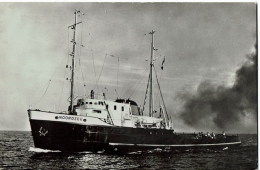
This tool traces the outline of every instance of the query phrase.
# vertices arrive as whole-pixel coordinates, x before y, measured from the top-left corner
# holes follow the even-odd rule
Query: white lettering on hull
[[[86,119],[84,119],[80,117],[66,116],[55,116],[55,119],[60,119],[69,120],[82,121],[86,122]]]

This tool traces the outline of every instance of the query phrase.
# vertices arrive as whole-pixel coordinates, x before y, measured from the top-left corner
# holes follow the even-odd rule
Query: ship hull
[[[234,135],[223,135],[219,134],[212,138],[204,136],[198,138],[198,135],[193,133],[176,133],[172,130],[160,129],[149,129],[125,127],[106,126],[96,125],[85,125],[68,122],[44,120],[38,120],[30,119],[31,128],[35,147],[49,150],[72,151],[100,151],[125,152],[142,150],[159,149],[175,150],[188,149],[211,148],[216,148],[235,147],[241,144],[239,137]]]

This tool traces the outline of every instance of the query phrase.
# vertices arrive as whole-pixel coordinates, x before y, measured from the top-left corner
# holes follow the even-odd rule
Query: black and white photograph
[[[102,2],[91,2],[47,1],[45,2],[0,2],[0,73],[1,78],[0,85],[0,170],[11,169],[164,169],[184,170],[188,169],[245,170],[258,170],[258,32],[258,5],[257,1],[245,2]]]

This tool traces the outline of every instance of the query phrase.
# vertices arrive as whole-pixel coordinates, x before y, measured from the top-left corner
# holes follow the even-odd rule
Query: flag
[[[165,57],[164,55],[164,59],[163,59],[161,68],[163,71],[163,66],[165,61]]]

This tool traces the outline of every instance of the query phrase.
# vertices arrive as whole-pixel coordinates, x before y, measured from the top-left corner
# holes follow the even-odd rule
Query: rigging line
[[[61,96],[62,96],[64,85],[64,80],[62,84],[62,89],[59,99],[58,109],[60,109]],[[67,69],[65,69],[63,76],[64,79],[67,73]],[[62,61],[62,59],[60,60]],[[68,60],[67,61],[68,63]],[[61,62],[61,63],[62,63],[63,62]]]
[[[141,78],[142,80],[142,77],[135,80],[136,81],[131,82],[131,85],[129,81],[128,85],[127,83],[128,87],[129,88],[125,89],[122,87],[120,91],[120,94],[123,93],[122,97],[123,96],[127,96],[129,91],[135,86],[136,86],[136,83],[140,81]],[[136,75],[134,74],[128,74],[130,75],[121,76],[122,77],[126,77],[127,76],[127,79],[130,80],[128,81],[133,80],[133,77]],[[140,70],[144,71],[144,69],[129,69],[130,71],[133,70]]]
[[[137,84],[138,83],[140,83],[138,82],[144,78],[141,76],[141,77],[137,79],[137,80],[132,83],[130,84],[132,85],[128,84],[129,86],[129,88],[125,90],[124,95],[122,96],[127,96],[128,92],[132,90],[131,89],[135,87]],[[131,80],[134,78],[135,74],[132,74],[131,77],[127,78]],[[143,74],[144,71],[146,71],[146,69],[142,69],[143,72],[141,73]]]
[[[42,96],[41,96],[39,100],[35,105],[38,104],[38,103],[46,93],[50,84],[50,83],[53,79],[54,76],[57,71],[59,66],[60,66],[62,62],[61,62],[63,58],[60,58],[59,64],[55,69],[51,75],[49,81],[48,86],[46,90]]]
[[[59,109],[60,111],[61,107],[60,109],[61,105],[61,100],[63,95],[65,83],[67,83],[66,80],[67,79],[63,80],[62,86],[59,98],[58,110]],[[64,75],[64,79],[67,73],[65,70]]]
[[[158,102],[159,105],[159,109],[160,107],[160,100],[159,96],[160,94],[159,89],[156,94],[157,97],[155,98],[158,99],[159,104]],[[162,72],[160,72],[159,81],[161,81],[161,78]],[[155,67],[155,66],[154,65],[154,67]]]
[[[78,72],[80,60],[79,52],[78,53],[77,43],[76,45],[76,54],[74,54],[78,56],[77,57],[79,60],[75,60],[74,71],[77,72]],[[75,77],[74,81],[76,91],[78,91],[78,74],[74,74],[74,79]],[[75,98],[74,96],[73,100],[73,102]],[[76,82],[75,80],[76,78],[77,80]],[[75,94],[75,90],[73,90],[74,92]]]
[[[85,83],[85,79],[82,69],[81,65],[80,68],[82,79],[85,87],[86,81]],[[84,95],[85,97],[85,94]]]
[[[160,93],[162,100],[165,111],[168,121],[169,119],[169,118],[166,108],[164,100],[162,94],[160,86],[157,75],[156,71],[154,66],[153,66],[156,77],[157,82]]]
[[[93,51],[91,47],[91,54],[92,58],[93,66],[95,77],[95,81],[96,85],[95,83],[95,89],[96,87],[99,92],[96,76],[96,72],[94,59],[93,55]]]
[[[67,42],[68,42],[67,47],[67,58],[66,67],[68,66],[70,58],[70,28],[68,28],[68,35],[67,39],[68,37]],[[64,76],[67,80],[67,76],[66,76],[68,73],[67,69],[65,69],[64,74]],[[62,94],[61,95],[62,97]]]
[[[79,59],[77,63],[76,61],[75,68],[76,66],[77,70],[75,70],[79,72],[80,69],[81,72],[83,76],[81,65],[80,62],[80,58],[81,56],[78,51],[77,49],[77,55]],[[79,86],[80,80],[79,82],[80,77],[77,73],[76,75],[77,80],[76,83],[76,90],[78,94],[77,97],[74,98],[73,100],[75,100],[79,95],[80,97],[80,91],[79,93],[80,88],[80,84]],[[83,80],[84,84],[85,82],[84,81],[84,77]],[[80,48],[81,50],[81,47]]]
[[[163,71],[164,70],[160,70],[159,81],[160,82],[161,82]],[[159,100],[159,90],[157,93],[157,97]],[[162,58],[163,56],[159,54]],[[159,105],[160,108],[160,103]],[[160,100],[158,101],[160,102]],[[164,55],[164,57],[165,57],[165,56]],[[161,63],[160,62],[160,64],[161,64]]]
[[[103,64],[98,78],[97,83],[98,84],[103,71],[104,66],[106,58],[108,54],[105,54],[104,61],[103,59]]]
[[[51,77],[51,81],[52,80],[54,76],[57,71],[59,66],[60,66],[62,62],[61,62],[63,58],[61,58],[59,62],[59,64],[55,69]]]
[[[81,38],[80,42],[81,40],[80,45],[80,57],[81,55],[82,48],[83,46],[82,41],[83,37],[82,39],[83,35],[83,29],[84,31],[83,27],[83,23],[82,21],[81,28],[81,37],[79,38]]]
[[[67,46],[68,44],[67,53],[68,57],[67,58],[67,66],[68,64],[70,54],[70,50],[69,47],[70,41],[69,37],[71,36],[69,34],[70,32],[68,27],[68,38],[67,36],[68,40],[67,42],[68,42]]]
[[[42,99],[45,95],[49,87],[51,80],[49,80],[46,88],[43,94],[40,98],[35,105],[37,105]]]
[[[83,43],[82,45],[83,39],[83,33],[84,27],[84,23],[85,22],[81,21],[82,25],[81,23],[81,29],[80,33],[81,31],[80,36],[80,48],[79,53],[80,57],[82,53],[82,47],[84,47]]]
[[[133,84],[135,85],[129,88],[129,92],[130,94],[128,98],[131,98],[135,93],[138,86],[139,88],[139,86],[142,82],[143,79],[144,81],[144,77],[142,77],[137,81],[135,82],[137,83]],[[132,94],[131,92],[132,89]]]
[[[59,98],[58,102],[59,101],[58,108],[60,111],[61,100],[62,96],[65,83],[66,79],[67,75],[66,77],[66,75],[69,73],[67,73],[68,71],[66,68],[63,75],[63,77],[65,80],[62,81],[62,85],[61,92]]]
[[[132,86],[131,86],[125,91],[124,95],[125,97],[128,93],[129,91],[129,94],[132,88],[133,90],[135,86],[142,80],[143,80],[143,77],[141,76],[138,80],[134,82]],[[146,68],[142,70],[143,72],[141,72],[141,75],[143,75],[143,73],[146,72],[147,68]],[[129,78],[133,78],[133,74],[132,76]],[[131,96],[131,95],[130,94],[130,96]]]
[[[162,75],[163,71],[161,69],[159,77],[159,81],[160,83],[162,79]],[[158,93],[158,95],[159,95],[159,94]]]
[[[61,91],[59,98],[58,110],[60,110],[61,100],[63,92],[65,82],[63,80]]]
[[[157,97],[154,99],[158,99],[158,101],[159,103],[158,102],[160,108],[160,101],[159,96],[160,94],[158,90],[155,96]],[[156,106],[155,105],[155,107],[156,107]]]
[[[63,59],[63,57],[60,57],[58,64],[54,71],[51,75],[50,80],[52,80],[54,76],[61,64]]]
[[[83,96],[85,96],[85,87],[86,83],[84,73],[83,73],[81,65],[79,65],[80,70],[81,74],[81,78],[82,78],[84,84],[83,87],[84,89]]]
[[[149,75],[147,85],[145,96],[144,101],[142,112],[142,116],[143,115],[145,107],[147,97],[149,85],[150,80],[150,76],[151,76],[149,72]]]
[[[77,81],[76,85],[78,94],[78,96],[80,95],[79,90],[79,76],[76,76],[77,80],[76,83]],[[78,97],[75,98],[73,100],[77,98]]]
[[[140,85],[141,83],[142,85],[142,81],[145,79],[143,78],[142,78],[133,90],[132,94],[128,97],[130,98],[135,94],[136,90]]]
[[[118,62],[117,67],[118,65],[117,72],[117,89],[116,87],[117,99],[119,97],[118,92],[118,80],[119,66],[119,57],[116,58],[118,58]]]
[[[79,60],[78,61],[78,66],[81,73],[81,76],[84,84],[85,86],[86,81],[85,83],[85,78],[83,73],[80,61],[82,60],[80,60],[81,58],[81,51],[82,47],[80,45],[79,49],[80,47],[80,51],[79,53],[77,49],[77,55]],[[78,77],[77,77],[78,79],[80,78]],[[81,39],[81,41],[82,41],[82,40]]]
[[[82,53],[82,47],[84,47],[83,43],[82,45],[83,37],[84,24],[85,23],[81,21],[81,25],[80,38],[80,43],[79,47],[78,44],[76,44],[77,48],[76,47],[77,53],[77,55],[79,59],[79,67],[80,65],[80,57]],[[81,16],[80,14],[79,16]]]
[[[137,87],[140,85],[142,80],[144,80],[145,77],[141,77],[138,81],[137,80],[133,87],[130,87],[129,92],[132,88],[133,90],[133,91],[129,97],[129,98],[133,96],[136,91]],[[146,69],[142,71],[144,72],[141,73],[143,73],[149,68],[144,68]]]
[[[127,93],[131,91],[131,89],[136,89],[134,87],[138,85],[139,85],[139,81],[143,80],[145,78],[142,77],[134,83],[133,86],[130,87],[130,88],[129,87],[125,93],[126,96],[127,94]],[[141,44],[143,44],[146,38],[146,36],[141,36],[143,37],[141,41]],[[146,69],[141,73],[143,74],[148,68],[144,68]],[[135,90],[133,92],[129,97],[130,97],[134,94]],[[142,47],[140,46],[137,47],[138,49]]]

